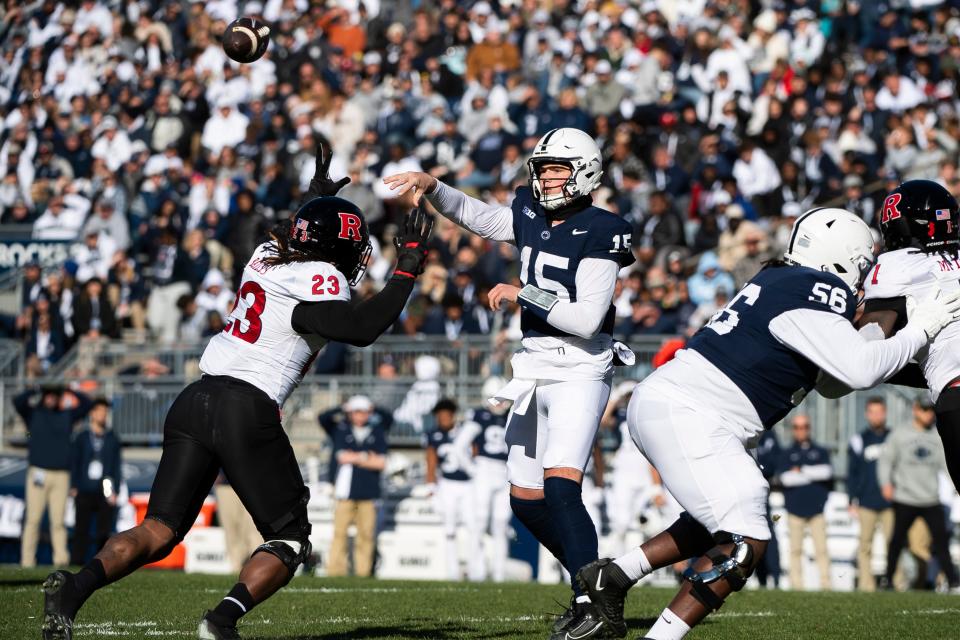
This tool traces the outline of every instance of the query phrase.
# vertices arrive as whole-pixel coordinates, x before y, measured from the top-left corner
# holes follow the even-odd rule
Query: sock
[[[634,583],[652,572],[652,567],[647,557],[641,548],[637,547],[619,558],[615,559],[613,562],[622,569],[628,578]]]
[[[77,612],[94,591],[108,584],[108,580],[102,562],[95,558],[88,563],[76,574],[71,575],[64,590],[62,600],[71,618],[75,617]]]
[[[665,608],[654,625],[647,633],[645,637],[651,640],[682,640],[691,629],[683,620],[668,608]]]
[[[552,520],[559,535],[567,562],[566,566],[570,574],[574,592],[578,596],[583,595],[575,581],[576,574],[582,567],[598,558],[598,540],[595,527],[582,501],[581,486],[576,482],[565,478],[555,477],[547,477],[544,482],[545,498]]]
[[[563,550],[563,545],[553,521],[545,499],[531,500],[518,498],[511,495],[510,500],[512,511],[520,521],[533,535],[543,545],[555,556],[560,563],[566,567],[566,562]]]
[[[237,583],[211,613],[211,617],[213,621],[224,626],[235,627],[239,618],[250,611],[255,605],[252,597],[246,587],[243,583]]]

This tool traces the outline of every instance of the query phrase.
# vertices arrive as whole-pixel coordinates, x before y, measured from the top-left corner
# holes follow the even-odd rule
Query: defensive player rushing
[[[645,637],[660,640],[677,640],[744,585],[763,555],[770,535],[765,513],[769,487],[746,444],[781,420],[817,383],[821,370],[853,389],[869,388],[895,374],[947,324],[960,316],[960,296],[950,295],[919,302],[906,325],[895,337],[882,341],[866,341],[852,325],[862,281],[874,261],[873,240],[867,224],[848,211],[822,208],[808,211],[795,222],[783,260],[768,265],[698,332],[676,356],[636,387],[627,412],[632,439],[661,474],[664,484],[686,511],[666,530],[616,560],[602,559],[584,568],[577,577],[614,633],[624,635],[623,603],[628,589],[649,572],[687,558],[698,558],[685,575],[686,581]]]
[[[511,514],[506,464],[508,449],[505,438],[508,403],[496,402],[488,406],[479,407],[468,411],[460,428],[462,438],[471,444],[474,456],[473,491],[474,524],[477,528],[476,537],[481,540],[488,527],[492,539],[491,560],[491,571],[494,582],[501,582],[505,579],[506,563],[508,555],[508,531]],[[484,382],[480,397],[489,398],[496,394],[507,382],[501,378],[491,377]],[[480,562],[471,564],[470,580],[481,581],[487,578],[487,569],[484,554],[477,552]]]
[[[444,397],[438,401],[432,410],[436,428],[425,434],[427,452],[426,459],[426,482],[433,490],[435,500],[443,520],[447,578],[451,580],[462,579],[457,540],[457,528],[460,523],[467,529],[471,537],[469,544],[470,549],[481,548],[481,538],[475,523],[476,515],[473,502],[473,482],[472,444],[470,440],[460,437],[462,428],[457,422],[458,405],[452,400]],[[481,553],[471,553],[468,562],[470,576],[477,576],[482,570],[483,557]]]
[[[597,534],[580,494],[583,474],[609,394],[614,355],[611,335],[615,313],[611,303],[619,269],[634,262],[630,247],[631,226],[622,218],[592,205],[591,193],[599,186],[602,170],[600,150],[592,137],[577,129],[565,128],[550,130],[537,143],[529,160],[529,186],[518,188],[510,208],[482,203],[418,171],[389,176],[384,181],[401,196],[413,190],[415,202],[423,194],[442,214],[463,227],[487,239],[515,244],[520,250],[522,288],[501,282],[488,295],[493,309],[508,299],[521,305],[522,347],[512,358],[514,378],[498,395],[501,399],[514,401],[507,424],[508,467],[513,513],[572,575],[597,557]],[[577,637],[584,617],[596,617],[587,597],[574,585],[575,596],[569,609],[554,625],[556,638]]]
[[[60,570],[49,575],[43,585],[45,595],[43,635],[46,640],[70,640],[75,614],[94,591],[166,556],[190,529],[221,467],[265,540],[245,563],[238,581],[225,598],[202,618],[197,632],[202,640],[238,639],[237,619],[289,582],[299,564],[309,555],[311,526],[307,518],[308,489],[304,485],[294,453],[280,422],[280,406],[301,380],[319,349],[330,339],[366,347],[398,318],[424,265],[432,222],[421,209],[408,215],[399,237],[397,268],[381,292],[363,302],[351,301],[350,286],[360,281],[371,248],[363,213],[352,203],[333,196],[346,181],[334,183],[328,177],[322,149],[306,200],[290,221],[279,223],[245,266],[235,305],[225,329],[210,341],[201,359],[202,379],[185,388],[171,406],[164,425],[163,452],[151,492],[147,514],[142,524],[113,536],[95,558],[75,574]]]
[[[901,329],[907,321],[907,296],[923,297],[933,295],[936,291],[953,292],[960,291],[960,211],[956,200],[941,184],[926,180],[912,180],[903,183],[884,200],[880,215],[880,226],[885,248],[865,283],[865,312],[859,323],[864,326],[876,322],[887,336]],[[929,349],[918,354],[919,367],[909,367],[895,381],[913,386],[928,388],[936,410],[936,426],[944,445],[948,470],[954,485],[960,491],[960,322],[946,327],[930,345]]]

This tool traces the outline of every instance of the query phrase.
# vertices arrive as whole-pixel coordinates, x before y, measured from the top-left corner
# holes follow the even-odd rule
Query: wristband
[[[526,284],[520,291],[518,295],[518,301],[522,300],[533,306],[542,310],[548,312],[556,305],[559,300],[558,296],[538,288],[530,284]]]

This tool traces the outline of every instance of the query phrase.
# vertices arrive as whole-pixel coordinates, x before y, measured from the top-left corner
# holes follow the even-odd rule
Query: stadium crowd
[[[70,257],[60,269],[26,269],[23,313],[5,321],[5,331],[27,342],[33,375],[41,374],[80,338],[119,339],[123,333],[165,342],[198,340],[222,329],[242,267],[269,226],[295,209],[313,171],[317,145],[326,140],[334,152],[331,174],[353,179],[340,195],[360,205],[378,241],[364,290],[377,287],[388,272],[399,208],[380,179],[398,171],[422,169],[485,200],[507,204],[527,178],[526,155],[539,136],[553,127],[576,126],[593,133],[603,149],[605,176],[597,201],[633,222],[636,264],[622,273],[615,302],[618,334],[684,334],[696,329],[783,244],[793,218],[815,204],[848,207],[876,227],[884,192],[905,178],[931,178],[960,194],[957,80],[960,73],[960,3],[917,0],[886,3],[760,0],[419,2],[311,2],[296,0],[189,2],[8,2],[0,9],[0,224],[24,226],[35,239],[71,242]],[[483,305],[489,286],[518,277],[518,257],[511,247],[494,247],[441,219],[426,276],[394,332],[458,337],[463,334],[519,335],[518,308],[492,313]],[[259,16],[273,27],[268,54],[252,65],[228,61],[218,43],[225,24],[239,15]]]

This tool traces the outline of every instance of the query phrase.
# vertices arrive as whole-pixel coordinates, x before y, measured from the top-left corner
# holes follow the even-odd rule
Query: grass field
[[[331,640],[336,639],[387,639],[546,638],[549,623],[569,594],[563,587],[526,584],[482,584],[306,578],[296,578],[288,587],[245,617],[239,628],[244,640],[275,639]],[[807,593],[743,591],[687,637],[697,639],[820,639],[899,638],[941,640],[960,638],[960,597],[928,593],[876,594]],[[138,573],[94,595],[82,612],[75,627],[77,640],[101,638],[195,638],[196,623],[204,610],[216,604],[233,583],[232,578],[149,571]],[[0,639],[37,639],[42,605],[40,584],[47,571],[0,569]],[[626,606],[631,639],[641,637],[674,592],[665,589],[635,588]]]

